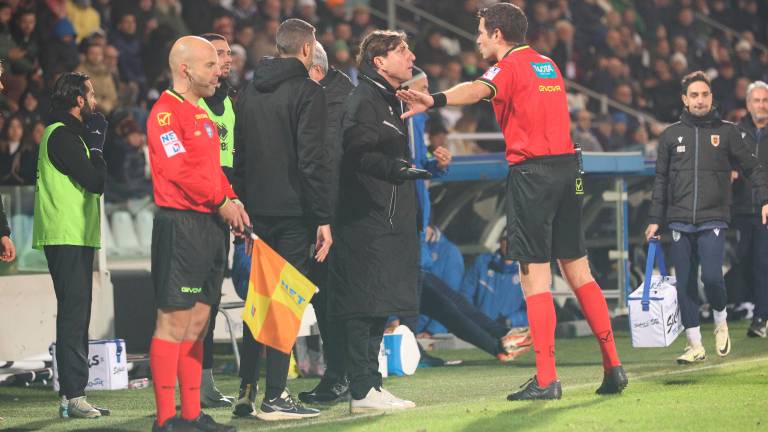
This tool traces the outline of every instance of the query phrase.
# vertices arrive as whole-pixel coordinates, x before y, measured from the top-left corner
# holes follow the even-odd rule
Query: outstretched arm
[[[397,97],[409,105],[409,110],[400,117],[407,118],[433,107],[441,107],[447,105],[470,105],[492,96],[493,91],[491,87],[479,81],[461,83],[444,92],[433,95],[422,93],[412,90],[401,90],[397,92]],[[440,100],[443,96],[445,100]]]

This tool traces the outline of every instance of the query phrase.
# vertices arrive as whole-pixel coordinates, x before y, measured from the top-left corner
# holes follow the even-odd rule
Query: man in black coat
[[[16,249],[14,244],[10,237],[11,232],[2,203],[0,201],[0,261],[7,262],[12,262],[16,257]],[[2,64],[0,64],[0,76],[2,76],[3,72]],[[4,89],[2,83],[0,83],[0,92]]]
[[[322,87],[308,76],[316,41],[314,27],[302,20],[288,19],[279,26],[276,38],[279,57],[263,59],[256,67],[253,80],[241,93],[236,106],[233,188],[244,202],[252,223],[254,232],[280,255],[305,275],[309,275],[310,245],[314,242],[316,246],[315,260],[324,261],[332,243],[330,224],[332,217],[331,195],[332,169],[329,152],[325,143],[326,101]],[[267,346],[266,388],[264,399],[256,416],[263,420],[280,420],[319,416],[319,411],[302,407],[285,391],[290,355]],[[235,407],[235,415],[250,416],[253,411],[261,345],[255,341],[248,327],[244,326],[240,397]]]
[[[733,200],[734,226],[740,233],[737,249],[737,259],[746,283],[744,287],[753,287],[755,309],[752,323],[747,332],[748,336],[765,338],[768,334],[768,275],[765,270],[768,266],[768,232],[760,219],[760,202],[755,193],[752,183],[740,173],[736,172],[738,176],[733,185],[734,202]],[[741,135],[748,147],[755,155],[764,167],[768,162],[768,83],[757,81],[750,84],[747,90],[746,105],[749,115],[745,116],[738,125]]]
[[[713,310],[715,325],[715,348],[719,356],[725,356],[730,352],[731,344],[726,320],[727,314],[725,308],[727,301],[722,269],[724,257],[725,231],[731,221],[731,181],[732,161],[754,184],[761,208],[761,222],[765,225],[768,218],[768,179],[764,170],[744,142],[736,125],[721,120],[712,109],[712,95],[710,81],[703,72],[697,70],[682,79],[682,99],[686,108],[681,116],[681,121],[669,126],[660,136],[653,196],[646,236],[649,240],[658,233],[660,225],[666,223],[672,234],[670,260],[676,270],[678,302],[688,342],[685,352],[676,360],[680,364],[688,364],[705,360],[706,354],[701,341],[697,295],[698,263],[702,268],[702,278],[709,303]]]
[[[307,392],[301,392],[298,396],[301,401],[307,403],[324,403],[337,402],[347,397],[349,388],[344,363],[345,343],[343,337],[343,330],[336,321],[328,321],[327,306],[327,287],[328,267],[326,262],[312,262],[309,278],[319,286],[319,292],[312,298],[312,302],[323,342],[323,353],[326,364],[326,369],[322,379],[315,388]],[[344,107],[344,102],[354,86],[348,76],[337,69],[329,68],[327,55],[321,44],[316,42],[313,64],[309,70],[310,77],[322,86],[326,97],[327,111],[325,142],[330,152],[334,167],[333,188],[334,203],[338,188],[338,164],[341,153],[341,146],[338,137],[341,113]]]
[[[428,172],[411,168],[407,127],[401,118],[402,108],[394,93],[400,85],[411,78],[414,57],[405,40],[405,34],[389,31],[373,31],[362,41],[359,52],[360,82],[347,99],[341,121],[342,150],[339,198],[334,226],[336,238],[334,251],[331,257],[328,282],[328,314],[330,319],[340,321],[347,339],[346,368],[350,382],[351,412],[412,408],[416,404],[395,397],[381,386],[381,376],[378,372],[378,353],[388,315],[410,316],[418,313],[417,287],[419,264],[419,246],[416,192],[412,179],[430,177]]]

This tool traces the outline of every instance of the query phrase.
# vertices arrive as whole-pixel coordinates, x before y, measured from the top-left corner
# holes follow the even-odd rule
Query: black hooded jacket
[[[659,138],[656,172],[651,208],[649,214],[649,223],[663,224],[673,222],[696,224],[711,221],[730,222],[732,197],[731,170],[738,169],[751,180],[756,187],[759,203],[768,203],[768,176],[742,138],[741,133],[735,124],[722,120],[713,112],[703,117],[696,117],[686,110],[681,116],[681,121],[670,125]]]
[[[297,58],[266,58],[256,66],[253,79],[240,94],[236,106],[233,188],[244,203],[249,214],[257,216],[303,216],[311,223],[322,225],[330,223],[332,218],[331,189],[332,166],[329,151],[325,142],[326,124],[326,99],[321,86],[310,79],[306,68]]]
[[[741,215],[750,215],[759,214],[759,210],[761,203],[751,181],[745,177],[744,172],[739,172],[739,176],[733,185],[733,207],[734,214]],[[751,115],[746,115],[738,125],[741,135],[747,146],[757,158],[764,168],[768,164],[768,126],[758,131],[753,121]]]

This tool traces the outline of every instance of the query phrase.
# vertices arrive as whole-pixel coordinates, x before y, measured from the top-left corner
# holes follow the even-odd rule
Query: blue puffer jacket
[[[507,321],[510,327],[524,327],[528,326],[526,306],[520,281],[518,262],[507,264],[499,252],[482,254],[478,256],[464,276],[461,287],[461,293],[475,306],[492,319],[496,320],[501,318]]]
[[[437,241],[429,243],[422,238],[422,270],[430,272],[442,280],[455,291],[459,290],[464,272],[464,263],[462,255],[457,246],[448,240],[440,231],[433,227],[437,233]],[[424,315],[420,315],[418,328],[420,332],[427,332],[431,334],[444,333],[449,332],[441,323]]]

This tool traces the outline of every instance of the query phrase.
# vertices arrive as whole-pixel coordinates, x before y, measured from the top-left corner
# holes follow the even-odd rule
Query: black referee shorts
[[[221,296],[221,287],[227,263],[227,244],[229,239],[227,226],[219,219],[219,215],[161,208],[156,212],[153,225],[151,256],[152,278],[155,290],[156,307],[162,309],[191,309],[198,301],[210,305],[218,304]]]
[[[582,257],[586,255],[582,225],[583,182],[579,174],[575,155],[559,155],[530,159],[511,166],[508,173],[506,189],[506,205],[508,232],[508,258],[525,263],[545,263],[555,259],[570,259]]]

